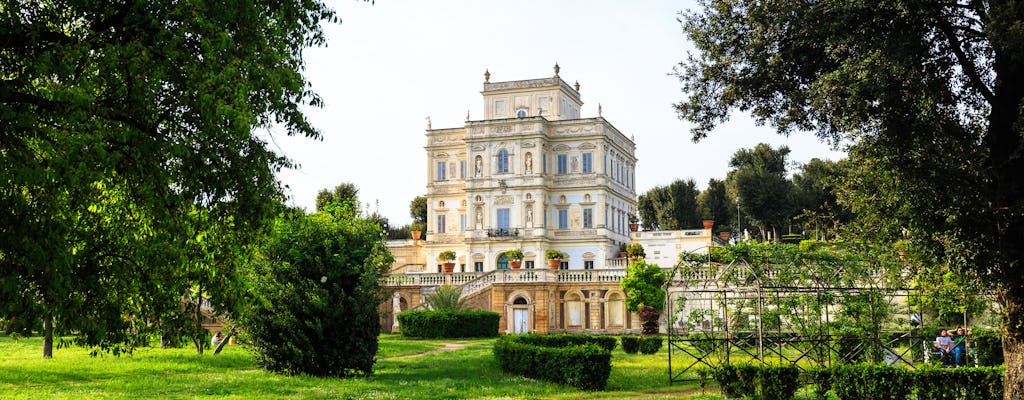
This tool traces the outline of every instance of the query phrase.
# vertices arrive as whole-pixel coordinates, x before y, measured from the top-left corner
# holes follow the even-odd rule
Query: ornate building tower
[[[457,253],[456,272],[480,272],[508,268],[509,262],[506,251],[520,247],[525,254],[523,264],[525,268],[543,267],[545,249],[557,249],[566,254],[560,269],[604,269],[609,259],[618,259],[619,244],[629,242],[628,216],[636,213],[635,172],[635,144],[601,116],[581,118],[580,84],[571,86],[561,79],[557,63],[552,77],[517,81],[491,82],[489,71],[485,72],[483,86],[484,111],[482,120],[468,121],[461,128],[432,129],[428,122],[426,151],[428,156],[428,240],[423,244],[428,267],[442,250],[453,250]]]

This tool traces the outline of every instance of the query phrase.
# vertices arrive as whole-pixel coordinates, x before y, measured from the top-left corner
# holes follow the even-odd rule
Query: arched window
[[[497,173],[502,174],[508,173],[509,169],[508,151],[506,149],[502,149],[498,151],[497,158]]]

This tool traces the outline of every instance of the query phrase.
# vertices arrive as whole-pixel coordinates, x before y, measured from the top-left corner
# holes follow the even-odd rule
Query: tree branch
[[[951,49],[957,57],[958,62],[969,79],[972,86],[981,93],[984,98],[991,104],[994,100],[994,95],[991,89],[984,83],[973,62],[964,51],[962,47],[962,43],[949,21],[944,18],[939,18],[938,22],[940,30],[949,42]]]

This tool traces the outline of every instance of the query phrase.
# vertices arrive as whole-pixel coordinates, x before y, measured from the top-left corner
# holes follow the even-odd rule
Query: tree
[[[382,282],[393,260],[383,240],[380,227],[374,222],[362,217],[348,204],[329,204],[325,210],[309,215],[282,216],[275,222],[274,229],[260,255],[249,267],[248,277],[251,282],[252,304],[243,314],[241,322],[248,337],[258,363],[269,370],[291,374],[308,374],[318,376],[343,376],[371,374],[378,343],[380,328],[377,306],[385,299]]]
[[[253,231],[275,212],[282,195],[274,173],[291,164],[271,150],[256,130],[274,125],[292,135],[320,137],[301,112],[302,106],[322,104],[302,76],[302,49],[324,43],[321,21],[335,21],[335,13],[318,1],[274,4],[182,2],[172,0],[102,2],[76,1],[5,2],[0,11],[0,180],[0,296],[2,316],[43,320],[44,357],[52,356],[52,335],[71,335],[77,343],[118,351],[133,342],[140,327],[151,317],[179,308],[186,285],[178,272],[189,233],[187,212],[207,210],[239,232]]]
[[[426,196],[416,196],[410,203],[410,215],[413,220],[413,223],[425,224],[427,220],[428,209]]]
[[[340,204],[348,202],[355,208],[359,208],[358,189],[355,184],[348,182],[343,182],[335,187],[332,191],[325,188],[319,191],[316,198],[316,211],[323,211],[327,205],[332,203],[336,204]]]
[[[715,230],[720,231],[728,228],[729,221],[733,221],[734,215],[735,201],[729,195],[724,181],[713,178],[709,180],[707,188],[699,194],[697,200],[699,208],[708,211],[709,217],[715,221]]]
[[[768,144],[760,143],[752,149],[739,149],[733,156],[730,162],[732,168],[727,177],[734,182],[743,212],[758,225],[761,239],[768,238],[767,232],[772,232],[774,238],[778,239],[778,227],[785,225],[793,212],[793,185],[786,177],[786,159],[790,151],[787,146],[781,146],[777,149],[772,149]]]
[[[651,189],[639,197],[638,206],[641,218],[644,222],[645,228],[654,230],[661,229],[669,230],[678,229],[686,229],[700,226],[701,217],[697,205],[697,199],[698,191],[694,182],[691,178],[690,180],[677,180],[666,186],[659,186]]]
[[[695,122],[694,139],[703,138],[734,109],[749,111],[758,122],[774,125],[780,132],[811,131],[835,144],[844,139],[853,144],[849,150],[854,176],[864,182],[845,202],[853,207],[858,219],[878,222],[873,231],[861,230],[861,235],[889,243],[905,236],[935,260],[948,259],[957,274],[972,278],[994,292],[1002,310],[1003,346],[1006,364],[1004,399],[1024,398],[1024,280],[1019,279],[1024,265],[1024,180],[1024,154],[1020,150],[1024,141],[1024,32],[1018,28],[1024,17],[1024,6],[1017,1],[877,2],[847,1],[798,2],[705,0],[704,10],[683,15],[684,29],[699,51],[676,69],[687,97],[675,106],[681,118]],[[880,187],[892,189],[872,194],[868,191]]]
[[[442,285],[437,287],[434,293],[427,297],[426,302],[431,310],[438,311],[458,311],[463,309],[465,305],[465,300],[462,296],[462,289],[451,285]]]
[[[632,312],[640,312],[643,335],[653,335],[658,333],[659,327],[658,319],[664,307],[665,293],[663,286],[667,277],[657,264],[647,264],[645,260],[641,259],[635,261],[627,268],[626,275],[621,281],[621,285],[626,295],[625,303],[628,310]]]
[[[800,172],[793,175],[792,179],[795,189],[794,200],[797,211],[796,219],[802,221],[805,229],[814,232],[813,238],[824,240],[830,236],[834,237],[839,228],[849,222],[853,217],[849,209],[839,204],[837,196],[838,186],[841,182],[843,172],[839,163],[815,158],[800,167]]]

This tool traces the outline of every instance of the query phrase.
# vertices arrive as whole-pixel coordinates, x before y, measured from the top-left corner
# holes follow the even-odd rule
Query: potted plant
[[[521,248],[517,248],[508,251],[504,254],[510,259],[510,265],[512,269],[518,269],[521,267],[524,254]]]
[[[425,227],[422,222],[414,222],[410,225],[411,235],[413,240],[420,240],[423,231]]]
[[[553,249],[546,249],[545,256],[548,261],[549,269],[554,270],[559,269],[560,263],[564,255],[561,251],[551,248]]]
[[[630,262],[640,259],[645,257],[645,251],[643,247],[640,243],[637,242],[629,244],[626,249]]]
[[[446,250],[439,253],[438,260],[443,262],[444,272],[449,274],[453,273],[455,264],[454,261],[456,258],[456,253],[451,250]]]
[[[627,244],[623,243],[620,242],[619,247],[619,257],[622,258],[626,258],[627,256]]]
[[[631,232],[637,232],[639,228],[639,220],[637,216],[637,215],[630,213],[628,216],[629,228]]]

